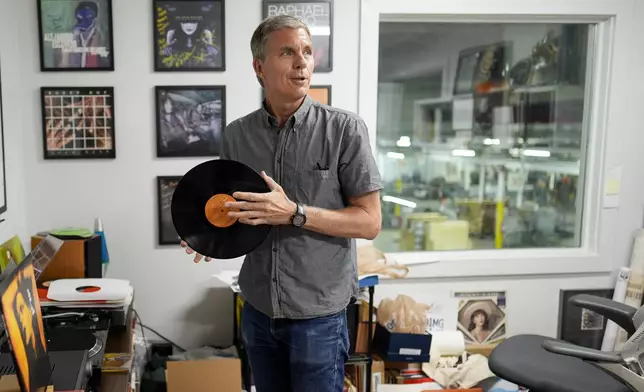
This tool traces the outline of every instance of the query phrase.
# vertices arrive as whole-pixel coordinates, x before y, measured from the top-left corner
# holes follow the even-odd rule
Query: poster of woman
[[[467,345],[494,345],[499,343],[506,338],[505,292],[460,292],[453,295],[459,299],[458,324],[458,329],[464,334]]]

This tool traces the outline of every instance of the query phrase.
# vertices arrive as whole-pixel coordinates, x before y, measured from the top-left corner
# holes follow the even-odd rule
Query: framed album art
[[[226,123],[225,116],[226,91],[225,86],[156,86],[155,91],[156,113],[157,157],[218,157],[221,146],[222,130]]]
[[[330,85],[324,86],[311,86],[309,90],[309,95],[315,100],[322,104],[331,106],[331,91],[332,89]]]
[[[172,199],[175,189],[182,177],[183,176],[158,176],[157,179],[158,216],[158,245],[179,245],[181,240],[175,228],[172,220],[171,209]]]
[[[112,0],[37,0],[40,56],[41,71],[114,71],[114,61],[112,13]]]
[[[225,71],[225,0],[153,0],[153,7],[154,67],[155,71]]]
[[[315,61],[315,68],[314,72],[331,72],[333,69],[333,0],[311,0],[289,1],[263,0],[263,18],[284,14],[292,15],[299,18],[308,25],[312,37],[313,51]]]
[[[581,346],[600,350],[602,345],[605,328],[608,320],[603,316],[590,310],[581,308],[570,303],[570,299],[574,296],[580,294],[587,294],[612,299],[613,295],[614,289],[605,288],[605,289],[560,290],[560,297],[558,327],[557,338],[564,341]]]
[[[101,158],[116,158],[114,119],[114,87],[41,87],[41,95],[44,159]]]
[[[481,346],[493,346],[505,340],[507,336],[507,325],[506,294],[503,290],[496,292],[456,292],[452,295],[458,299],[458,308],[457,329],[463,333],[466,345]]]

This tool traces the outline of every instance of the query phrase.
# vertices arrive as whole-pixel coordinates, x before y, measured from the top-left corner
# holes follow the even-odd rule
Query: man
[[[253,66],[266,97],[262,108],[227,125],[223,136],[221,158],[240,161],[260,172],[272,191],[265,194],[238,192],[232,195],[238,201],[227,205],[240,211],[228,213],[241,223],[252,225],[266,224],[274,226],[266,241],[245,257],[239,277],[239,284],[246,301],[242,318],[242,333],[256,387],[258,392],[318,391],[343,392],[344,368],[349,349],[346,309],[358,292],[355,238],[374,239],[382,227],[379,194],[382,182],[370,148],[366,124],[357,115],[315,102],[307,95],[314,67],[311,35],[306,25],[291,16],[277,16],[265,20],[257,28],[251,39]],[[202,255],[196,255],[195,262],[202,260]]]

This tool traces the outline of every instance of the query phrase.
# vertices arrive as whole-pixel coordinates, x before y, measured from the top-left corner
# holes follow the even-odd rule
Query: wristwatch
[[[300,228],[303,227],[306,222],[306,216],[305,211],[303,206],[299,204],[296,204],[296,210],[293,216],[292,217],[292,222],[293,226]]]

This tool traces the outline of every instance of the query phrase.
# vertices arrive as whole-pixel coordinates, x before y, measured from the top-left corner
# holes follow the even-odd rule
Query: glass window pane
[[[586,74],[591,24],[474,24],[382,21],[380,25],[378,105],[376,153],[385,184],[382,194],[383,230],[374,243],[386,252],[559,247],[579,247],[586,131],[584,117],[586,90],[590,85]]]

